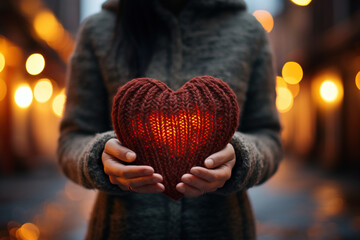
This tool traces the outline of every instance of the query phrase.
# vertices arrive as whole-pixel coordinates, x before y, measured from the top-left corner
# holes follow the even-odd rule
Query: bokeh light
[[[15,101],[17,105],[21,108],[25,108],[29,107],[32,102],[33,96],[32,92],[29,86],[25,85],[21,85],[15,92]]]
[[[66,100],[66,96],[65,95],[62,90],[62,92],[55,97],[53,101],[52,107],[53,111],[56,116],[61,117],[63,112],[64,106]]]
[[[312,0],[290,0],[295,4],[301,6],[306,6],[310,4]]]
[[[19,9],[25,14],[30,16],[34,13],[38,11],[42,6],[42,4],[41,0],[23,0],[19,1]]]
[[[272,16],[268,11],[262,10],[258,10],[254,12],[253,15],[261,24],[263,27],[267,32],[271,32],[274,26],[274,20]]]
[[[285,63],[282,69],[282,75],[285,81],[290,84],[296,84],[300,82],[302,80],[303,76],[303,72],[302,68],[299,63],[293,62],[289,62]]]
[[[7,88],[6,84],[4,80],[0,78],[0,101],[2,101],[5,97],[7,92]]]
[[[360,90],[360,71],[359,71],[356,76],[355,79],[355,83],[358,89]]]
[[[335,82],[330,80],[326,80],[321,84],[320,89],[320,95],[324,101],[329,102],[334,102],[339,96],[339,89]]]
[[[36,240],[39,238],[40,232],[38,227],[32,223],[25,223],[17,230],[16,235],[17,239],[26,240]]]
[[[5,66],[5,59],[4,55],[0,52],[0,71],[1,73],[4,68]]]
[[[30,55],[27,60],[26,63],[26,69],[28,73],[32,75],[36,75],[40,74],[43,70],[45,66],[45,61],[44,57],[40,54],[39,53],[35,53],[31,55]]]
[[[277,87],[276,90],[277,94],[276,103],[277,108],[280,113],[284,113],[289,112],[293,105],[293,96],[289,89],[288,89],[284,87]]]
[[[52,43],[57,41],[61,38],[63,33],[63,29],[52,12],[48,10],[43,10],[35,16],[34,22],[33,22],[36,33],[43,39],[49,43]]]
[[[276,87],[285,87],[286,89],[287,85],[287,84],[281,76],[277,76],[276,79]]]
[[[335,106],[339,106],[339,103],[342,101],[344,92],[341,75],[339,73],[336,69],[327,69],[317,74],[312,81],[311,85],[311,90],[313,99],[317,101],[321,107],[325,110],[332,110]]]
[[[287,87],[291,92],[293,96],[294,99],[299,93],[300,89],[300,84],[298,83],[296,84],[289,84]]]
[[[34,96],[37,101],[42,103],[46,102],[51,98],[53,91],[53,87],[51,82],[49,79],[43,78],[44,79],[40,79],[35,86],[34,91]]]

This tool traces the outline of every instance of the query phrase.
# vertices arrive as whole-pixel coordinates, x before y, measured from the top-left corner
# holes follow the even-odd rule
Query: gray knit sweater
[[[271,54],[266,34],[254,17],[248,13],[243,0],[190,0],[176,17],[157,0],[153,0],[155,10],[169,27],[170,34],[159,34],[154,55],[145,76],[163,81],[175,91],[194,76],[210,75],[225,80],[236,94],[240,110],[240,123],[230,142],[235,149],[236,161],[231,177],[223,187],[214,192],[195,198],[184,197],[178,201],[174,201],[161,194],[143,194],[124,191],[110,183],[108,176],[104,173],[101,156],[106,141],[116,137],[112,128],[111,117],[112,99],[119,86],[130,80],[127,65],[121,56],[115,61],[115,51],[110,47],[116,16],[114,9],[117,1],[109,1],[105,3],[101,12],[86,19],[80,29],[75,50],[72,56],[67,82],[67,98],[65,110],[60,129],[61,133],[58,144],[58,162],[67,177],[86,188],[99,190],[89,225],[86,239],[142,239],[217,239],[255,239],[255,225],[252,210],[247,195],[247,189],[268,180],[275,172],[281,158],[280,125],[275,103],[275,85]]]

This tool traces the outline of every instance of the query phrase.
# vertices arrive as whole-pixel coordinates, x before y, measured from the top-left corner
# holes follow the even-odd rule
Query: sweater
[[[274,70],[271,51],[265,31],[253,16],[246,11],[246,6],[242,0],[189,0],[177,17],[157,0],[153,0],[154,9],[168,27],[169,33],[159,34],[155,45],[154,54],[146,72],[146,77],[160,80],[175,91],[195,76],[211,75],[226,82],[235,93],[240,111],[239,125],[230,141],[235,150],[236,160],[231,177],[222,188],[195,198],[183,197],[178,201],[174,201],[160,193],[146,194],[123,191],[117,186],[110,183],[109,178],[104,172],[101,157],[106,141],[117,136],[112,127],[111,116],[112,102],[118,88],[131,80],[125,59],[117,55],[111,45],[116,15],[116,1],[107,1],[100,12],[87,18],[81,25],[77,38],[75,49],[71,57],[67,75],[66,92],[67,98],[63,117],[61,121],[57,153],[59,166],[68,178],[86,188],[97,190],[97,196],[90,220],[86,239],[127,239],[132,240],[149,239],[217,239],[255,239],[255,222],[247,191],[250,187],[263,183],[275,173],[282,156],[279,116],[275,104],[276,95]]]

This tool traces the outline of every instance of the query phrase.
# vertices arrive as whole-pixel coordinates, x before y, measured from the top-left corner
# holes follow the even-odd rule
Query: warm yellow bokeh
[[[29,107],[32,102],[33,96],[31,88],[27,85],[22,85],[15,91],[14,100],[15,98],[15,103],[21,108],[25,108]]]
[[[323,82],[320,87],[320,95],[324,101],[329,102],[334,102],[339,96],[339,91],[340,91],[335,82],[330,80],[327,80]]]
[[[36,12],[42,7],[42,3],[41,0],[20,0],[18,4],[20,10],[26,15],[31,16]]]
[[[276,79],[276,87],[285,87],[286,89],[287,85],[287,84],[281,76],[277,76]]]
[[[319,105],[325,109],[329,109],[334,107],[338,105],[342,101],[344,92],[343,87],[341,76],[336,70],[328,70],[321,73],[317,74],[312,82],[312,94],[314,99],[318,101]]]
[[[18,229],[16,235],[19,238],[17,239],[26,240],[36,240],[39,238],[40,232],[39,228],[35,225],[31,223],[25,223]]]
[[[298,83],[296,84],[289,84],[287,87],[291,92],[294,98],[299,94],[300,88],[300,84]]]
[[[46,102],[51,98],[53,91],[53,87],[51,82],[49,79],[43,78],[45,79],[40,79],[35,86],[34,91],[34,96],[37,101],[42,103]]]
[[[306,6],[310,4],[312,0],[290,0],[297,5],[302,6]]]
[[[33,24],[34,24],[34,28],[37,34],[48,43],[52,43],[58,41],[62,36],[64,30],[52,12],[48,10],[43,10],[35,16]]]
[[[253,15],[261,24],[263,27],[267,32],[271,32],[274,26],[274,20],[272,16],[268,11],[262,10],[258,10],[254,12]]]
[[[360,90],[360,70],[357,74],[355,79],[355,83],[358,89]]]
[[[5,97],[7,92],[7,88],[6,84],[4,80],[0,78],[0,101],[2,101]]]
[[[296,84],[300,82],[302,80],[303,76],[303,72],[302,68],[299,63],[293,62],[289,62],[285,63],[282,69],[282,76],[287,83],[292,84]]]
[[[284,113],[289,111],[292,108],[293,104],[293,96],[289,89],[288,89],[284,87],[277,87],[276,90],[277,94],[276,103],[277,108],[280,113]]]
[[[32,75],[36,75],[40,74],[43,70],[45,66],[45,61],[44,57],[40,54],[38,53],[34,53],[29,56],[26,62],[26,69],[28,73]]]
[[[3,54],[3,53],[0,52],[0,71],[1,73],[4,68],[5,66],[5,58]]]
[[[53,111],[56,116],[61,117],[63,112],[64,107],[66,99],[66,96],[63,92],[59,94],[54,98],[52,106]]]

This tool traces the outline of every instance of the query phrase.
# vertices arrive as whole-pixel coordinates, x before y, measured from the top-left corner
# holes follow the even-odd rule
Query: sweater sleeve
[[[64,174],[73,181],[87,188],[94,189],[98,189],[113,194],[126,194],[120,188],[110,183],[108,176],[104,172],[101,157],[105,144],[109,139],[116,137],[111,125],[108,94],[104,85],[100,69],[94,51],[91,33],[94,25],[89,17],[81,26],[79,31],[75,49],[69,64],[66,89],[66,94],[67,98],[65,106],[64,113],[60,126],[60,134],[57,151],[58,162]]]
[[[275,87],[275,78],[271,52],[267,37],[263,32],[259,53],[253,64],[252,72],[249,80],[249,84],[243,109],[241,114],[239,126],[230,141],[234,148],[236,156],[236,162],[233,168],[231,178],[225,183],[223,187],[217,190],[216,193],[225,195],[249,188],[255,185],[263,183],[275,173],[282,156],[282,147],[280,137],[281,126],[280,125],[278,112],[275,105],[276,96]]]

